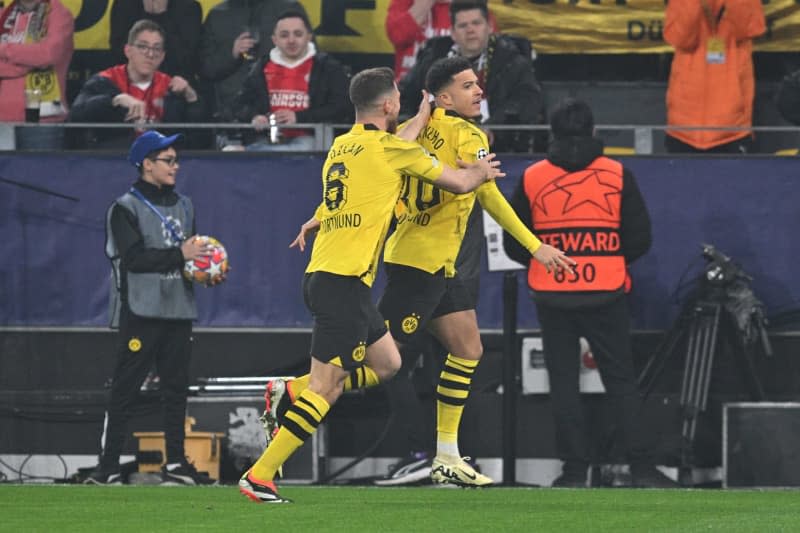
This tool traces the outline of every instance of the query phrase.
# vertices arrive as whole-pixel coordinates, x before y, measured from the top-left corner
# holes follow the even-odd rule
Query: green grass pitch
[[[508,531],[607,532],[633,531],[660,532],[690,532],[695,531],[748,532],[800,531],[800,493],[793,491],[652,490],[608,489],[585,490],[512,488],[473,490],[422,487],[416,488],[301,487],[282,486],[281,494],[294,500],[294,504],[272,505],[256,504],[239,494],[236,487],[178,487],[132,486],[108,487],[33,485],[1,485],[0,490],[0,531],[18,532],[37,531],[197,531],[352,532],[483,532],[500,533]]]

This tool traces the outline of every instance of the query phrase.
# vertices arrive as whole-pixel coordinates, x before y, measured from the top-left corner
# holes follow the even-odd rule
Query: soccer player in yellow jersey
[[[422,328],[427,328],[449,352],[437,388],[437,446],[430,476],[434,482],[470,486],[491,485],[492,479],[477,472],[461,457],[457,440],[460,418],[469,393],[472,376],[483,353],[474,302],[454,267],[468,219],[476,198],[487,212],[549,270],[569,268],[575,263],[556,248],[540,242],[518,218],[494,182],[485,183],[473,193],[453,194],[410,176],[405,179],[396,230],[387,241],[384,253],[388,282],[378,308],[389,323],[392,335],[401,346],[410,343]],[[419,143],[443,162],[453,164],[458,160],[469,162],[479,161],[489,153],[486,135],[468,119],[480,116],[481,88],[468,60],[462,57],[450,57],[438,61],[431,66],[426,79],[427,90],[435,96],[436,106],[429,121],[417,138]]]
[[[307,382],[285,414],[282,423],[262,456],[242,477],[239,483],[240,491],[256,502],[281,503],[288,501],[279,495],[273,480],[280,467],[314,432],[343,391],[346,381],[356,373],[365,386],[392,377],[401,365],[400,354],[369,294],[393,210],[397,202],[405,174],[459,193],[465,193],[502,174],[493,156],[468,164],[457,170],[443,164],[412,140],[428,119],[427,102],[420,105],[420,114],[408,125],[407,140],[394,135],[400,106],[399,94],[391,68],[364,70],[351,80],[350,98],[355,107],[356,122],[349,132],[336,138],[322,169],[322,202],[295,242],[303,249],[305,231],[318,230],[303,285],[303,296],[314,320],[311,343],[311,369]]]

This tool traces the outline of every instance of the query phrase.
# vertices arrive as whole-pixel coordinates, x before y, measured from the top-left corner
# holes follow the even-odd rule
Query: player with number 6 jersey
[[[239,490],[253,501],[268,503],[286,503],[278,493],[273,480],[283,464],[316,430],[345,388],[346,382],[374,385],[393,376],[400,367],[400,355],[370,295],[379,256],[401,188],[403,175],[408,174],[460,193],[470,192],[486,181],[502,175],[492,155],[456,170],[441,163],[412,141],[430,116],[429,105],[425,94],[418,114],[410,123],[407,140],[394,135],[400,108],[400,96],[391,68],[363,70],[352,79],[349,93],[356,112],[356,122],[349,132],[335,139],[322,170],[322,201],[311,220],[305,223],[293,244],[304,250],[306,233],[319,231],[303,283],[303,298],[313,317],[311,344],[311,369],[309,375],[267,390],[267,424],[275,433],[268,432],[269,447],[239,482]],[[275,407],[280,404],[280,395],[292,399],[278,427]]]

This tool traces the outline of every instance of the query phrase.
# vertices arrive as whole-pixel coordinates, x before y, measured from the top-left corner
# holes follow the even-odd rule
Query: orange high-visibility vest
[[[622,163],[600,156],[584,169],[572,173],[543,160],[526,169],[523,179],[524,190],[529,201],[533,230],[542,241],[562,250],[577,262],[577,267],[572,271],[548,273],[542,264],[531,259],[528,272],[528,285],[535,291],[573,292],[578,291],[615,291],[624,287],[627,274],[620,236],[620,212],[623,181]]]

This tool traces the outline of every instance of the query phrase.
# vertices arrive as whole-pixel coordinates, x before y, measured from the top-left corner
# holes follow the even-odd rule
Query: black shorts
[[[331,362],[340,357],[342,369],[350,370],[363,365],[367,347],[385,335],[387,328],[371,297],[371,289],[356,277],[338,275],[325,272],[314,272],[305,276],[303,282],[303,292],[305,303],[314,318],[311,345],[311,356],[323,362]]]
[[[477,301],[477,279],[463,280],[458,277],[446,278],[443,269],[433,274],[409,266],[386,263],[387,285],[378,305],[380,311],[387,321],[393,337],[402,344],[408,344],[412,342],[417,333],[425,328],[430,320],[454,312],[475,309]]]

